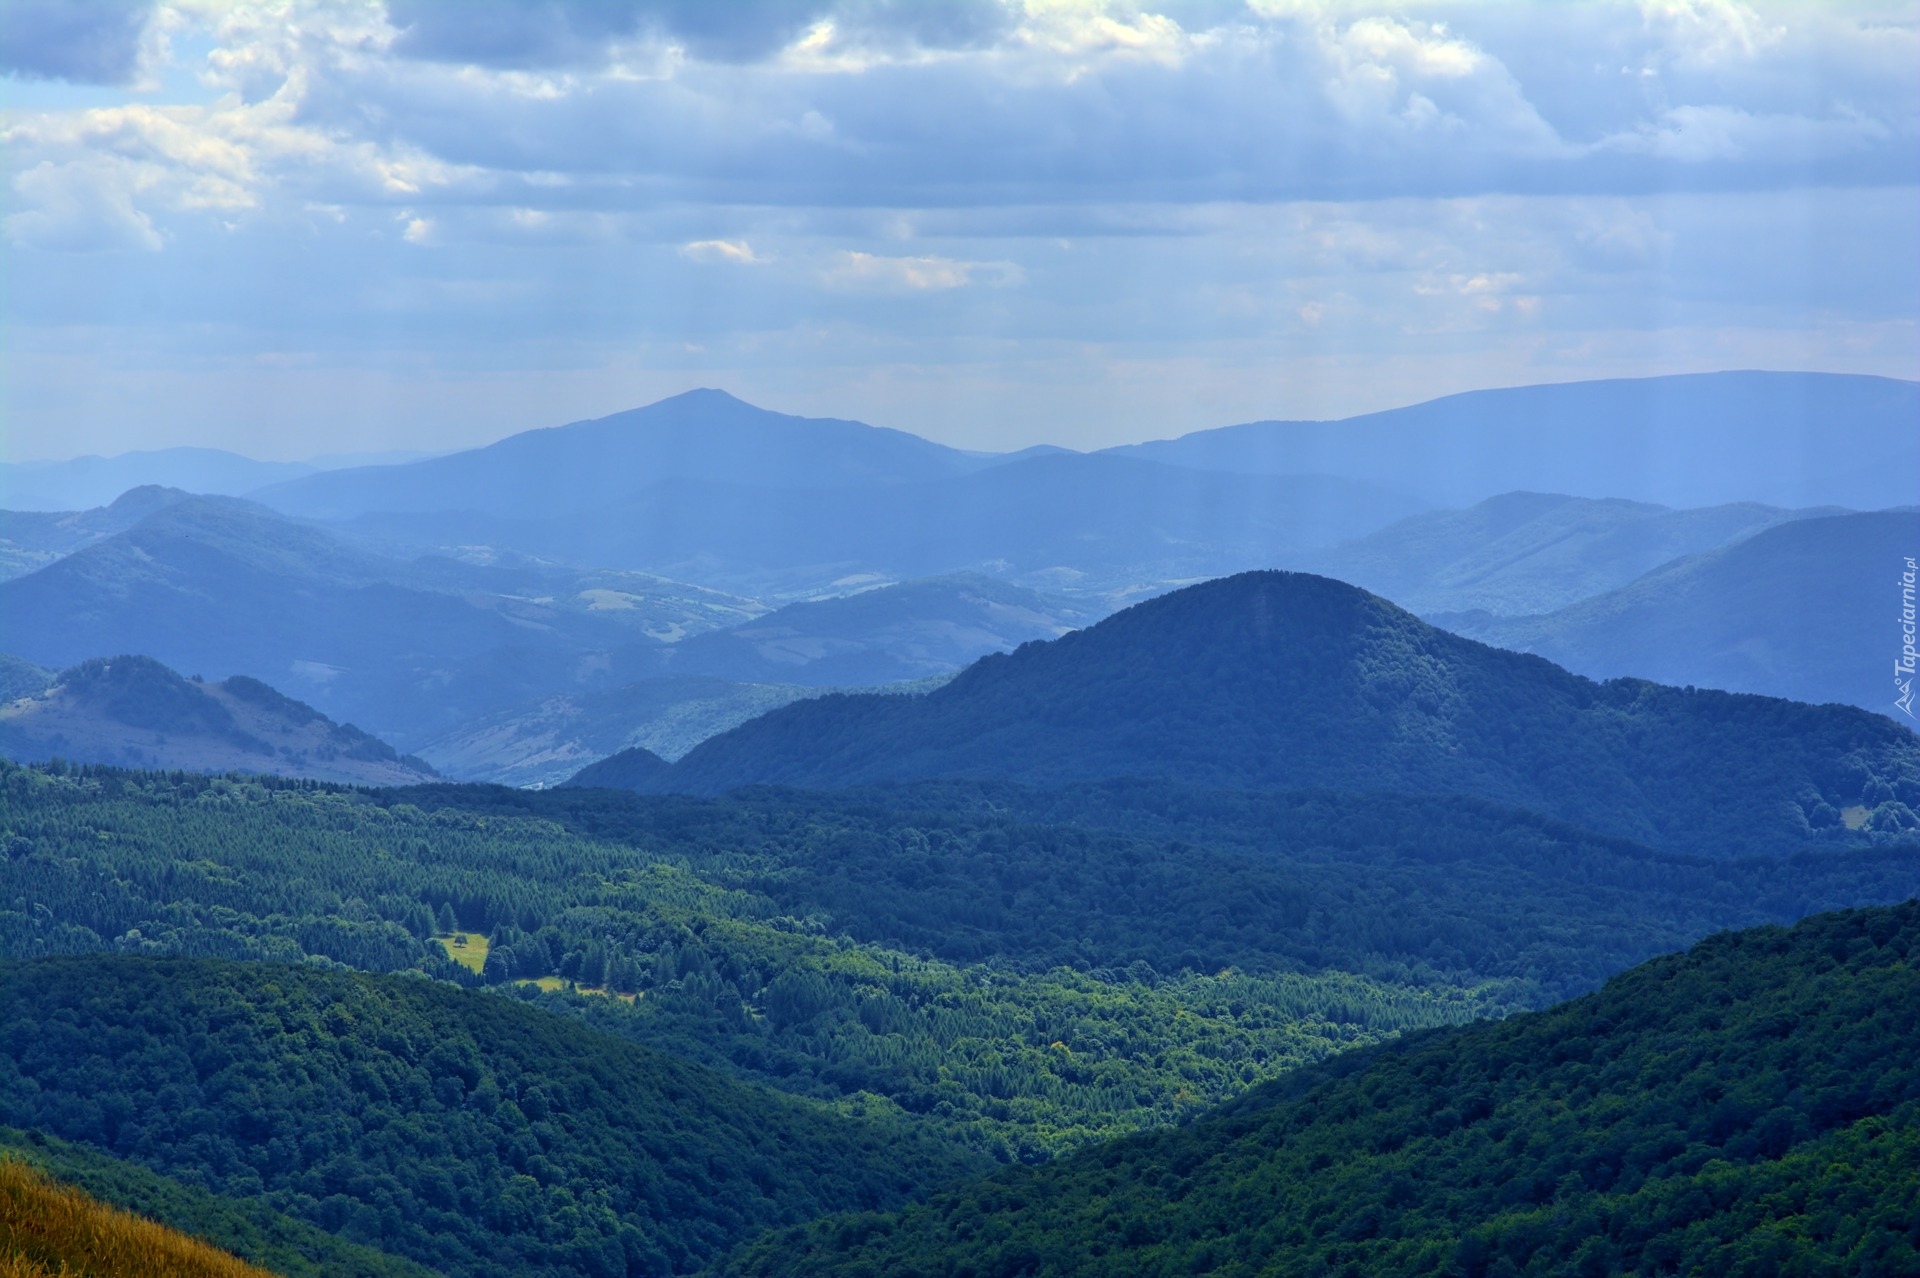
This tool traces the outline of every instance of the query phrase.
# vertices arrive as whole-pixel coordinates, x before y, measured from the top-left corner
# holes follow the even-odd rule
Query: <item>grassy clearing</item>
[[[1870,811],[1866,806],[1854,805],[1840,808],[1840,815],[1845,828],[1849,830],[1859,830],[1865,827],[1870,815]]]
[[[566,990],[577,994],[616,998],[627,1003],[634,1003],[640,996],[635,993],[621,993],[612,991],[603,986],[580,986],[563,977],[554,974],[537,978],[523,979],[516,984],[532,986],[548,993]]]
[[[139,1216],[104,1205],[71,1188],[55,1183],[22,1161],[0,1157],[0,1278],[53,1278],[79,1274],[95,1278],[271,1278],[270,1272]]]
[[[451,934],[434,938],[444,949],[451,960],[477,973],[482,972],[489,952],[489,939],[485,934],[465,932],[455,932]]]

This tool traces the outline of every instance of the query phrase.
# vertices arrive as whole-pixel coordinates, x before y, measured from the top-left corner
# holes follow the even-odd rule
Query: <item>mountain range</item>
[[[1598,685],[1540,659],[1481,645],[1438,629],[1360,589],[1313,575],[1265,572],[1206,582],[1139,604],[1082,631],[979,661],[941,688],[919,697],[831,696],[795,703],[706,741],[670,768],[620,754],[579,774],[573,782],[711,794],[754,783],[826,788],[937,777],[992,778],[1047,785],[1103,777],[1156,777],[1221,788],[1470,793],[1670,849],[1725,857],[1779,851],[1892,802],[1882,819],[1900,824],[1920,797],[1920,737],[1869,712],[1622,680]]]
[[[1920,504],[1920,382],[1827,373],[1722,372],[1475,391],[1333,422],[1269,421],[1227,427],[1112,450],[1126,456],[1245,474],[1317,474],[1365,478],[1439,506],[1462,506],[1517,489],[1695,507],[1754,501],[1791,508],[1825,505],[1864,509]]]
[[[510,561],[469,563],[447,558],[396,560],[352,546],[324,531],[232,498],[192,498],[166,504],[132,526],[13,581],[0,582],[0,650],[57,669],[101,655],[138,651],[180,670],[216,678],[239,673],[293,690],[335,718],[350,720],[407,748],[466,719],[578,684],[582,659],[632,644],[645,646],[766,611],[753,601],[641,575],[564,569]]]
[[[0,756],[18,761],[61,760],[169,770],[266,773],[364,785],[405,785],[435,779],[434,769],[349,725],[343,725],[253,679],[236,675],[216,684],[187,679],[148,657],[127,656],[89,661],[52,677],[44,690],[0,706]]]

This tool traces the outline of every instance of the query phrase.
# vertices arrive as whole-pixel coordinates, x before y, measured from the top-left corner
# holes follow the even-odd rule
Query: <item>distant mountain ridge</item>
[[[1647,503],[1512,491],[1465,509],[1419,513],[1362,538],[1304,556],[1294,567],[1342,580],[1379,594],[1419,615],[1483,611],[1500,617],[1546,613],[1621,586],[1675,559],[1719,548],[1789,520],[1847,513],[1834,507],[1791,511],[1750,502],[1682,511]]]
[[[167,770],[264,773],[364,785],[404,785],[437,779],[432,767],[349,725],[336,724],[317,711],[256,680],[237,675],[214,685],[185,678],[146,656],[94,659],[57,675],[43,692],[0,706],[0,756],[27,763],[53,759]]]
[[[1920,510],[1835,515],[1782,523],[1738,542],[1672,562],[1621,587],[1543,615],[1500,617],[1477,613],[1432,616],[1434,623],[1481,641],[1540,655],[1590,678],[1634,676],[1663,682],[1784,696],[1812,703],[1843,702],[1892,715],[1897,691],[1889,672],[1899,648],[1896,617],[1904,558],[1920,549]]]
[[[831,696],[788,706],[703,743],[648,789],[712,794],[751,783],[826,788],[940,777],[1011,780],[1040,785],[1136,775],[1225,788],[1384,790],[1478,795],[1668,849],[1724,857],[1792,849],[1841,824],[1841,810],[1856,808],[1892,829],[1911,824],[1920,796],[1920,737],[1866,711],[1669,688],[1633,680],[1597,685],[1541,660],[1486,647],[1433,628],[1383,600],[1345,584],[1304,574],[1256,572],[1172,592],[1058,640],[983,659],[936,692],[913,698]]]
[[[1871,509],[1920,503],[1920,382],[1859,375],[1742,371],[1486,389],[1333,422],[1267,421],[1219,428],[1109,451],[1181,465],[1248,473],[1316,474],[1361,477],[1444,506],[1466,506],[1505,491],[1529,490],[1697,507],[1749,501],[1791,507],[1826,505]]]

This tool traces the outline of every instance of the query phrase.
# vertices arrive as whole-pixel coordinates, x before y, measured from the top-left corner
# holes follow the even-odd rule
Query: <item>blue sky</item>
[[[373,448],[455,448],[712,384],[782,411],[857,417],[970,447],[1097,446],[1257,418],[1339,416],[1484,386],[1726,368],[1794,368],[1920,376],[1920,5],[1658,0],[1630,3],[1335,4],[1296,0],[385,0],[9,0],[0,10],[7,196],[0,296],[0,443],[11,460],[195,443],[278,459]]]

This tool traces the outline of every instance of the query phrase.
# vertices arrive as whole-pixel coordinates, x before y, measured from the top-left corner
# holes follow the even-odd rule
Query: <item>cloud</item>
[[[148,215],[136,207],[127,186],[107,166],[84,163],[57,165],[44,162],[16,176],[12,187],[25,209],[6,218],[7,236],[18,246],[69,252],[88,252],[118,249],[159,250],[165,242]]]
[[[761,264],[766,260],[757,256],[746,241],[700,240],[681,244],[679,251],[681,255],[696,262],[747,265]]]
[[[1016,264],[1009,262],[973,262],[935,256],[882,256],[851,250],[839,252],[821,274],[823,281],[835,289],[896,293],[937,292],[967,287],[978,282],[1003,287],[1021,282],[1025,275]]]
[[[400,33],[393,50],[404,57],[496,67],[541,68],[602,65],[621,43],[650,40],[673,44],[694,58],[724,63],[748,63],[768,59],[811,35],[824,33],[824,41],[859,46],[953,49],[981,47],[1011,26],[1010,8],[996,0],[390,0],[387,12]]]
[[[139,67],[143,36],[154,7],[152,0],[8,0],[0,6],[0,73],[101,85],[125,85],[134,79]]]

